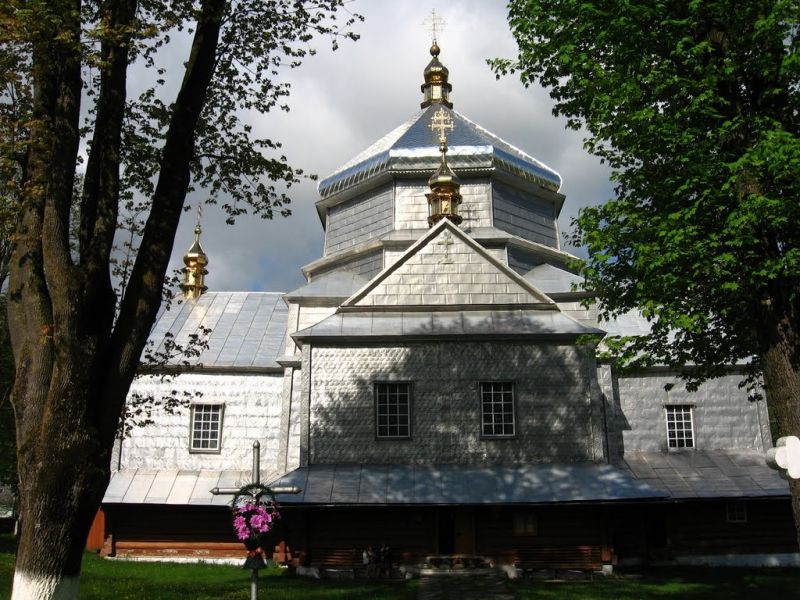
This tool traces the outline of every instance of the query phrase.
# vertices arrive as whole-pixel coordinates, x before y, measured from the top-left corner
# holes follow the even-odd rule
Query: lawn
[[[597,576],[594,580],[554,583],[527,580],[508,583],[519,600],[710,600],[795,598],[800,590],[800,571],[772,569],[697,569],[655,569],[644,574],[624,573],[608,577]],[[238,567],[203,564],[179,564],[112,561],[102,559],[93,553],[87,553],[84,558],[81,588],[82,600],[223,600],[249,600],[249,574]],[[411,600],[417,597],[418,582],[317,581],[293,576],[280,569],[261,571],[261,596],[266,600]],[[12,577],[14,556],[13,540],[7,536],[0,536],[0,599],[9,597]]]
[[[516,581],[509,584],[520,600],[721,600],[741,599],[754,600],[770,600],[796,598],[800,589],[800,569],[738,569],[718,568],[699,568],[671,568],[656,569],[643,573],[618,573],[610,577],[596,576],[592,582],[538,583],[527,581]]]
[[[102,559],[93,553],[85,553],[83,564],[80,599],[85,600],[207,600],[249,600],[249,572],[234,566],[203,564],[182,564],[114,561]],[[410,600],[416,598],[416,590],[405,582],[319,581],[291,576],[284,570],[275,568],[261,571],[260,597],[270,600]],[[7,536],[0,536],[0,599],[9,598],[13,573],[14,549],[12,540]]]

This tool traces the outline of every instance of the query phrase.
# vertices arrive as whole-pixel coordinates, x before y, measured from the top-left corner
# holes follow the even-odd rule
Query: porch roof
[[[619,501],[665,498],[666,494],[638,481],[622,470],[608,464],[586,463],[534,464],[501,466],[425,465],[325,464],[299,468],[272,482],[276,486],[297,486],[303,490],[302,494],[278,496],[280,502],[286,504],[342,505],[413,505],[540,504],[562,502]]]
[[[789,496],[788,482],[766,464],[764,454],[755,450],[687,450],[664,453],[626,453],[622,465],[641,482],[667,492],[672,499],[732,498],[745,498]]]

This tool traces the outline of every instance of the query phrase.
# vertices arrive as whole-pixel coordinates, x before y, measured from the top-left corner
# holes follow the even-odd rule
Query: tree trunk
[[[789,290],[777,290],[762,306],[762,321],[759,325],[759,334],[761,345],[761,359],[768,407],[777,429],[774,434],[778,437],[794,435],[800,437],[800,349],[798,345],[797,319],[800,314]],[[794,518],[797,531],[798,544],[800,545],[800,481],[790,479],[789,483]]]
[[[108,454],[98,447],[88,427],[74,410],[60,410],[55,407],[53,418],[70,420],[57,434],[22,441],[26,444],[18,466],[20,481],[20,503],[19,508],[20,530],[12,599],[42,599],[73,600],[78,597],[81,563],[88,531],[109,479]],[[70,400],[85,407],[89,401],[73,397]]]
[[[104,54],[109,71],[102,79],[96,126],[82,206],[88,217],[81,222],[79,265],[72,262],[67,235],[79,134],[80,96],[80,55],[77,44],[62,43],[67,31],[79,38],[80,0],[62,0],[52,31],[33,46],[36,127],[29,168],[23,176],[27,191],[22,207],[10,269],[8,315],[16,368],[12,400],[15,410],[20,501],[20,532],[12,600],[75,600],[78,596],[80,570],[86,538],[110,477],[110,456],[121,409],[161,300],[161,290],[190,177],[195,131],[212,78],[225,0],[203,0],[183,83],[174,106],[160,165],[159,178],[141,245],[116,323],[112,323],[115,299],[108,286],[108,255],[113,237],[118,197],[119,142],[125,94],[126,52],[109,49]],[[111,21],[121,26],[134,15],[135,0],[106,3]]]

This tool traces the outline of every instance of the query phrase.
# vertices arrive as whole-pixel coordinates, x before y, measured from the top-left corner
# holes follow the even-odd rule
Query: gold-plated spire
[[[208,289],[204,282],[204,278],[208,273],[205,267],[208,265],[209,260],[200,243],[202,210],[202,207],[198,207],[198,214],[196,226],[194,230],[195,236],[193,243],[184,256],[183,259],[185,266],[183,270],[184,279],[180,285],[186,299],[196,298],[203,294]]]
[[[454,123],[448,111],[444,108],[439,108],[432,117],[430,127],[434,131],[438,131],[439,145],[441,156],[441,162],[439,167],[428,180],[431,192],[426,195],[429,206],[428,224],[432,227],[443,218],[447,218],[457,225],[461,223],[463,219],[458,213],[458,207],[461,203],[462,198],[460,194],[460,180],[447,163],[446,157],[447,149],[447,139],[446,132],[454,130]]]
[[[431,16],[425,20],[431,31],[432,37],[432,44],[430,50],[432,58],[424,71],[424,82],[421,87],[424,97],[420,106],[424,108],[436,103],[443,104],[449,108],[453,106],[449,99],[449,93],[453,87],[448,83],[449,71],[438,59],[440,51],[437,41],[437,34],[444,26],[444,21],[432,9]]]

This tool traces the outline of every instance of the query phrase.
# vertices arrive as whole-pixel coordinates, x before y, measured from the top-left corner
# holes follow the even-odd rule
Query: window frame
[[[726,515],[726,522],[733,524],[740,524],[748,522],[748,509],[747,502],[743,500],[727,500],[725,509]]]
[[[514,381],[510,380],[488,380],[478,382],[477,388],[480,436],[481,439],[491,440],[516,439],[517,435],[517,402],[516,385]],[[507,384],[511,386],[511,423],[513,433],[507,434],[485,433],[484,410],[484,404],[483,385],[495,385],[497,384]]]
[[[403,380],[403,381],[382,380],[373,382],[373,389],[374,437],[376,441],[401,441],[413,439],[413,401],[414,393],[413,382]],[[407,389],[407,413],[406,417],[407,425],[407,435],[380,435],[380,429],[381,425],[380,420],[381,415],[379,409],[379,386],[405,385]],[[383,427],[389,427],[388,423]],[[398,422],[397,426],[402,427]]]
[[[677,403],[673,404],[664,404],[664,413],[666,432],[667,447],[668,451],[692,450],[697,448],[696,437],[694,427],[694,405],[686,403]],[[679,408],[683,411],[688,410],[689,418],[689,426],[688,431],[691,438],[691,445],[686,445],[686,429],[675,429],[675,444],[673,447],[670,435],[670,410],[677,411]],[[682,434],[683,445],[678,445],[678,433]],[[677,422],[673,419],[673,425]]]
[[[190,405],[189,447],[189,452],[193,454],[219,454],[222,449],[222,439],[224,420],[225,404],[212,402],[198,402]],[[207,409],[218,409],[219,415],[217,429],[217,441],[216,448],[209,448],[195,447],[195,433],[196,413],[198,408]],[[202,437],[196,440],[202,442]]]
[[[533,511],[517,510],[512,513],[512,536],[517,537],[538,537],[539,533],[538,520],[538,514]]]

